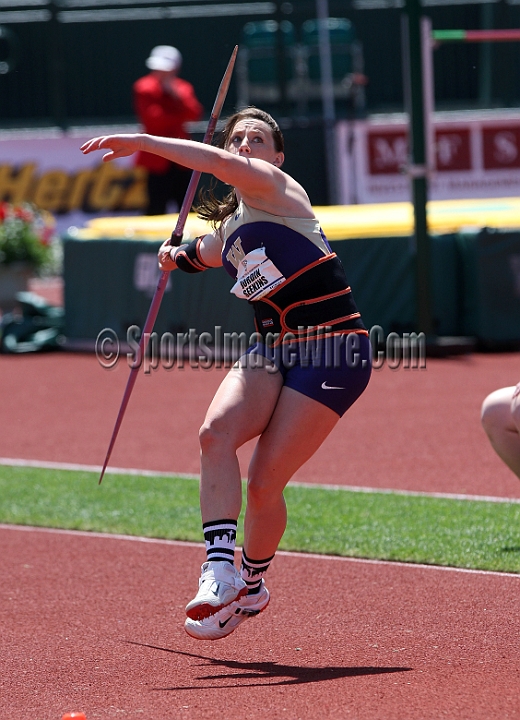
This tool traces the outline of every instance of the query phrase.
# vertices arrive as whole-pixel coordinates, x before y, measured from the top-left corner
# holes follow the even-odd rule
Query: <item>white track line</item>
[[[373,494],[392,494],[415,497],[429,497],[454,500],[465,500],[501,503],[511,503],[520,504],[520,498],[512,498],[492,496],[413,491],[385,488],[376,488],[356,486],[298,482],[291,482],[290,486],[317,489],[337,490]],[[95,465],[88,465],[8,458],[0,458],[0,465],[20,467],[32,467],[36,468],[101,473],[103,467]],[[106,469],[106,475],[114,474],[137,475],[148,477],[178,478],[200,480],[200,475],[191,474],[145,470],[130,468],[111,468]]]
[[[342,557],[312,553],[302,553],[279,550],[277,555],[302,559],[316,559],[322,561],[331,561],[377,565],[415,569],[432,570],[491,576],[506,577],[520,579],[520,574],[504,572],[460,568],[449,566],[443,566],[372,559]],[[19,525],[0,524],[0,530],[6,530],[26,532],[36,532],[65,535],[69,535],[88,538],[96,538],[156,544],[173,546],[190,547],[204,549],[204,543],[153,538],[138,536],[61,529]]]
[[[46,461],[5,458],[0,458],[0,465],[6,466],[25,467],[74,471],[92,472],[100,474],[102,470],[102,466],[77,464],[71,463],[62,463]],[[115,468],[111,467],[106,470],[106,475],[114,474],[137,475],[148,477],[159,477],[172,478],[177,477],[185,479],[200,479],[200,475],[136,469],[126,468]]]

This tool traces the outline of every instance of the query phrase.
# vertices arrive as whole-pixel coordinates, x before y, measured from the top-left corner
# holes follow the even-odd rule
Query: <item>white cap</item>
[[[168,71],[177,70],[180,68],[182,62],[182,58],[181,54],[177,48],[170,46],[165,46],[161,45],[153,48],[149,57],[146,61],[146,65],[149,69],[154,70]]]

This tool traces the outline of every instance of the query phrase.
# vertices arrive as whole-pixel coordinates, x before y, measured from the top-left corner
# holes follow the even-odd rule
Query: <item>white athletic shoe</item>
[[[185,630],[187,634],[196,639],[203,640],[215,640],[223,638],[230,634],[245,620],[259,614],[268,606],[270,598],[269,593],[263,580],[260,593],[243,597],[224,608],[214,615],[198,621],[187,618],[185,622]]]
[[[231,563],[223,561],[207,561],[201,567],[201,576],[199,582],[199,589],[196,596],[186,607],[186,613],[190,619],[198,621],[213,615],[248,592],[247,585],[236,569]]]

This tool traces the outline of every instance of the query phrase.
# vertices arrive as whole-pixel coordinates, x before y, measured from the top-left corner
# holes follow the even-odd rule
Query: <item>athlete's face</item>
[[[227,150],[237,155],[256,158],[264,160],[278,167],[282,165],[284,157],[283,153],[279,152],[275,149],[273,136],[270,127],[262,121],[254,119],[245,119],[237,122],[231,132],[227,146]]]

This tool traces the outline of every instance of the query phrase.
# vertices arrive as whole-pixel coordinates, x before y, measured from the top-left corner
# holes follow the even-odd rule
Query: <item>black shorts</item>
[[[295,342],[288,342],[274,348],[260,342],[248,348],[246,355],[260,355],[271,361],[282,375],[285,385],[327,406],[341,417],[360,396],[367,386],[371,375],[372,357],[370,341],[367,335],[359,333],[347,333],[314,340]]]

